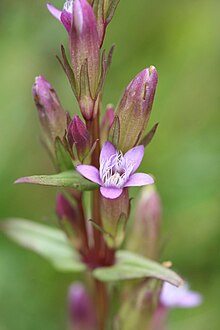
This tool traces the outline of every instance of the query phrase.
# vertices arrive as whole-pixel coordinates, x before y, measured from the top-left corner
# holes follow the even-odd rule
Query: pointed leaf
[[[176,286],[180,286],[183,282],[181,278],[173,271],[169,269],[154,261],[145,258],[137,254],[127,251],[123,250],[119,250],[116,254],[116,264],[110,267],[97,268],[93,273],[96,278],[101,281],[107,282],[112,281],[125,280],[143,278],[147,278],[147,277],[159,279],[163,281],[166,281]]]
[[[58,174],[50,175],[40,175],[25,177],[19,179],[14,183],[19,183],[36,184],[49,186],[66,187],[70,187],[83,191],[93,190],[99,187],[98,186],[98,185],[83,178],[78,172],[74,171],[67,171]]]
[[[69,63],[66,55],[64,46],[62,44],[61,46],[61,50],[63,62],[62,61],[57,55],[57,58],[61,66],[66,74],[67,77],[69,81],[73,92],[76,98],[78,97],[78,93],[76,89],[76,83],[74,74],[72,69]]]
[[[109,69],[112,62],[113,52],[114,54],[115,45],[113,44],[110,49],[110,50],[108,54],[106,65],[106,71],[107,73]]]
[[[119,117],[117,116],[115,116],[113,123],[110,129],[109,136],[109,141],[113,143],[112,144],[116,147],[117,150],[118,146],[120,137],[120,124]]]
[[[154,136],[157,130],[159,123],[156,123],[153,127],[146,135],[141,141],[139,144],[142,145],[146,146],[145,147],[150,143]]]
[[[106,23],[109,24],[109,23],[112,19],[113,17],[115,12],[120,0],[109,0],[108,2],[110,3],[108,4],[109,6],[106,13],[105,18],[106,16]]]
[[[27,220],[21,219],[9,219],[0,222],[0,228],[7,236],[20,245],[26,248],[35,252],[45,258],[53,265],[56,270],[67,272],[80,272],[86,269],[85,265],[80,261],[80,257],[77,251],[75,251],[68,241],[66,237],[62,231],[54,228]]]

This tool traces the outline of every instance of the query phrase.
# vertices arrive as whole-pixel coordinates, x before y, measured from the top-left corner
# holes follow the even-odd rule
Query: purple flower
[[[89,165],[78,165],[76,168],[78,172],[86,178],[100,185],[101,186],[100,190],[102,195],[106,198],[113,199],[118,198],[122,194],[123,188],[133,186],[142,186],[155,183],[153,179],[150,175],[143,173],[134,173],[139,166],[142,160],[144,153],[144,146],[140,145],[135,147],[131,149],[123,155],[120,151],[116,150],[112,143],[108,142],[105,142],[102,148],[100,155],[100,166],[99,171],[96,167]]]
[[[202,302],[202,297],[199,293],[195,292],[189,290],[188,285],[186,284],[178,288],[168,283],[164,283],[161,293],[160,299],[160,303],[164,306],[168,308],[173,308],[177,307],[186,308],[195,307],[201,304]]]
[[[69,292],[69,309],[71,328],[73,330],[92,330],[97,329],[96,318],[95,312],[94,305],[90,297],[87,292],[86,288],[80,283],[75,283],[70,287]]]
[[[71,20],[73,9],[73,0],[67,0],[64,4],[63,10],[62,11],[58,9],[52,5],[48,3],[47,6],[48,9],[51,14],[58,20],[63,24],[66,29],[68,33],[70,33],[71,27]]]

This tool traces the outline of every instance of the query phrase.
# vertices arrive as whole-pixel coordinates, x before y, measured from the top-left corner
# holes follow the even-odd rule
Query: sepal
[[[141,140],[140,145],[144,145],[144,147],[148,146],[152,140],[157,130],[159,123],[156,123],[149,132],[145,135],[143,139]]]
[[[109,136],[108,138],[110,142],[114,145],[116,149],[120,149],[117,147],[119,147],[120,135],[120,121],[118,116],[116,115],[114,118],[114,119],[109,131]]]
[[[61,60],[58,55],[57,58],[67,77],[70,83],[70,85],[75,96],[78,100],[79,93],[79,89],[78,91],[77,88],[75,77],[72,69],[70,65],[66,55],[64,46],[62,44],[61,47],[62,60]]]

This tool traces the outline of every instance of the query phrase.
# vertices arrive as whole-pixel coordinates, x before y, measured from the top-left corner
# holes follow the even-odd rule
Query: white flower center
[[[73,10],[73,4],[74,0],[67,0],[64,4],[63,10],[64,10],[69,13],[72,14]]]
[[[103,161],[100,165],[100,176],[105,187],[112,187],[123,188],[128,179],[131,174],[135,164],[133,162],[129,162],[124,158],[123,154],[119,151],[108,159]]]

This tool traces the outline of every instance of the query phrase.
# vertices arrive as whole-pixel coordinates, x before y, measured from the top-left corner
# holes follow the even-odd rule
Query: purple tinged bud
[[[59,137],[62,141],[65,135],[67,128],[67,116],[61,105],[57,95],[55,91],[49,82],[42,76],[35,77],[35,83],[33,87],[33,95],[35,103],[37,108],[40,121],[44,131],[46,135],[46,143],[50,149],[50,151],[54,152],[54,144],[56,137]]]
[[[85,93],[81,80],[86,78],[86,77],[82,77],[82,73],[85,76],[87,70],[89,86],[92,100],[96,97],[96,92],[99,81],[100,71],[100,53],[99,40],[96,23],[96,18],[92,8],[89,3],[85,0],[75,0],[73,4],[73,10],[71,30],[69,37],[71,61],[74,74],[79,95],[84,95]],[[88,69],[84,71],[83,67],[86,63]]]
[[[75,145],[79,160],[82,162],[85,157],[88,153],[91,147],[90,136],[85,124],[82,121],[78,116],[74,116],[73,120],[70,123],[68,129],[68,140],[71,147],[71,149],[74,143]]]
[[[117,109],[116,114],[119,118],[120,122],[120,138],[119,147],[124,153],[128,150],[139,143],[143,134],[149,119],[152,108],[155,93],[158,79],[156,68],[152,66],[144,70],[137,75],[130,83],[126,89]]]
[[[61,192],[57,194],[56,203],[56,211],[57,215],[60,220],[68,220],[72,225],[76,225],[76,224],[78,221],[78,215],[76,210],[74,207]]]
[[[96,319],[94,307],[90,298],[84,287],[81,283],[76,283],[71,286],[69,290],[69,295],[68,299],[69,305],[70,329],[71,330],[93,330],[97,329]]]
[[[115,248],[122,243],[124,236],[124,232],[126,228],[126,224],[129,216],[130,210],[130,202],[129,197],[128,190],[129,189],[125,188],[122,193],[119,197],[115,199],[111,199],[101,196],[101,212],[103,223],[103,227],[106,232],[111,235],[105,235],[106,242],[110,248]]]
[[[143,187],[141,195],[137,203],[134,227],[132,233],[132,240],[130,240],[130,248],[134,251],[138,253],[142,254],[149,258],[153,259],[157,259],[158,255],[160,233],[161,217],[161,204],[159,195],[153,185]]]

